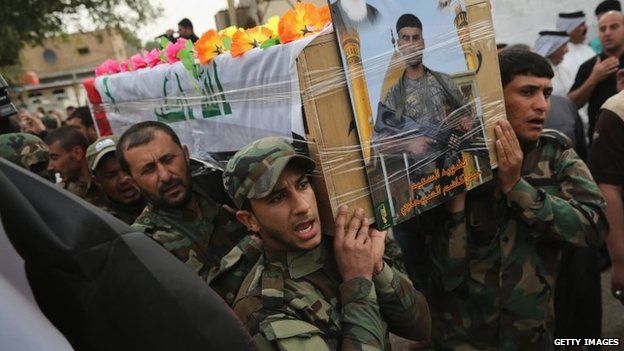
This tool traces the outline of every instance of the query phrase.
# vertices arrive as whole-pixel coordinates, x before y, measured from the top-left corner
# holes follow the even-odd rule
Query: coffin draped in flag
[[[197,64],[190,70],[181,62],[159,65],[152,68],[98,77],[84,82],[100,135],[120,134],[132,125],[141,121],[153,120],[168,123],[176,132],[183,143],[189,146],[193,156],[204,160],[208,153],[235,151],[252,141],[268,136],[279,136],[291,138],[292,134],[304,135],[301,95],[296,64],[296,60],[301,51],[318,35],[313,35],[297,41],[264,49],[256,48],[235,59],[229,54],[219,55],[206,65]]]

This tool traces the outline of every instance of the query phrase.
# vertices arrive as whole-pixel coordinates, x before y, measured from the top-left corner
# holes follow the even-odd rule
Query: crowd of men
[[[622,199],[624,171],[624,70],[619,68],[624,54],[624,18],[618,1],[608,0],[597,6],[600,51],[598,55],[585,43],[586,24],[583,12],[562,13],[556,22],[557,30],[542,31],[533,49],[507,48],[498,53],[507,119],[496,123],[494,148],[499,162],[493,180],[418,216],[418,225],[401,228],[401,233],[423,238],[423,247],[418,250],[426,274],[414,274],[413,247],[403,245],[407,274],[394,264],[396,252],[386,249],[395,239],[371,226],[362,209],[339,208],[332,233],[322,232],[319,204],[308,176],[318,167],[312,159],[296,151],[286,140],[270,137],[255,141],[238,151],[221,171],[211,170],[190,157],[189,150],[167,124],[141,121],[118,136],[98,136],[88,107],[71,108],[64,123],[45,123],[44,118],[22,109],[16,122],[20,132],[0,134],[0,156],[50,181],[144,233],[185,264],[222,297],[242,321],[259,350],[381,350],[389,347],[389,332],[416,342],[418,346],[447,350],[552,350],[554,338],[601,338],[600,249],[604,240],[610,256],[613,295],[624,303],[624,205]],[[589,130],[586,139],[581,114],[588,103]],[[411,68],[422,71],[422,59]]]

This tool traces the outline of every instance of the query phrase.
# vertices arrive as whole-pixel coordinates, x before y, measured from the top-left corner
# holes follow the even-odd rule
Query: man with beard
[[[589,121],[588,136],[591,144],[594,129],[601,106],[607,99],[616,94],[616,72],[622,67],[624,55],[624,16],[621,12],[611,11],[601,15],[598,23],[599,31],[599,37],[603,47],[603,53],[585,62],[580,66],[574,83],[568,96],[579,108],[588,103],[588,113]]]
[[[348,222],[346,205],[338,210],[334,233],[322,233],[316,196],[307,176],[315,170],[315,163],[310,158],[296,153],[293,147],[281,138],[269,137],[255,141],[241,149],[228,163],[223,175],[223,183],[237,208],[236,217],[253,233],[257,233],[263,240],[263,256],[243,283],[233,308],[250,332],[259,350],[388,350],[388,330],[400,336],[415,340],[428,340],[430,332],[430,316],[425,298],[411,286],[410,282],[383,258],[386,233],[371,229],[362,209],[358,209]]]
[[[118,136],[107,136],[100,138],[87,149],[87,157],[89,168],[93,173],[94,179],[106,195],[105,210],[126,223],[131,225],[144,209],[145,205],[145,201],[141,195],[137,185],[134,181],[125,171],[121,170],[118,160],[115,156],[116,146],[118,140]]]
[[[188,148],[182,145],[177,135],[168,125],[159,122],[149,121],[133,125],[120,137],[116,152],[121,168],[133,178],[147,201],[147,206],[143,212],[136,220],[133,226],[149,236],[182,261],[205,281],[230,305],[233,301],[236,293],[243,279],[259,257],[258,245],[237,221],[230,208],[214,201],[212,185],[202,173],[191,177],[190,161]]]
[[[49,149],[49,161],[47,169],[52,173],[59,173],[62,179],[60,186],[98,207],[103,207],[105,202],[105,196],[101,189],[94,180],[89,168],[86,156],[86,150],[89,145],[86,136],[79,131],[76,127],[68,126],[64,126],[53,131],[46,137],[45,141]]]

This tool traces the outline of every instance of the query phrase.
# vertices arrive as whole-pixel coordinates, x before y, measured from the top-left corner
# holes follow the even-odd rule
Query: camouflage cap
[[[103,156],[111,152],[116,152],[116,147],[119,137],[115,135],[111,136],[107,136],[101,137],[88,147],[86,153],[88,164],[91,171],[95,170]]]
[[[313,160],[296,152],[292,146],[284,139],[277,137],[268,137],[253,142],[242,148],[229,160],[223,174],[223,182],[227,192],[237,207],[241,208],[246,199],[259,199],[270,194],[284,169],[292,161],[298,161],[306,172],[312,172],[316,166]]]
[[[48,147],[41,139],[34,135],[26,133],[11,133],[0,135],[0,157],[4,158],[13,163],[29,170],[31,170],[34,165],[42,164],[47,166],[49,159],[49,154]]]

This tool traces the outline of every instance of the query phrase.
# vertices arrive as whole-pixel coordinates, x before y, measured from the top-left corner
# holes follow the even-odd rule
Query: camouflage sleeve
[[[431,319],[426,299],[423,294],[415,290],[409,279],[386,263],[383,270],[372,278],[373,280],[380,308],[380,311],[388,325],[390,332],[402,337],[413,340],[428,340],[431,335]]]
[[[542,189],[537,189],[526,180],[522,178],[507,195],[507,203],[528,225],[537,229],[530,231],[540,237],[568,242],[576,246],[591,246],[598,247],[601,243],[607,229],[607,224],[604,213],[605,201],[585,164],[578,156],[572,148],[563,151],[557,159],[553,170],[558,186],[558,195],[550,194]]]
[[[384,346],[384,330],[377,297],[373,282],[364,278],[356,278],[345,282],[340,285],[340,292],[342,304],[342,350],[383,350]]]

